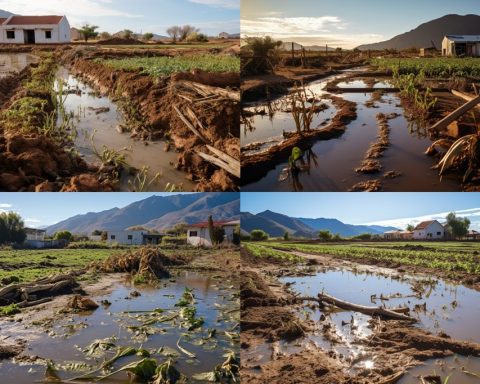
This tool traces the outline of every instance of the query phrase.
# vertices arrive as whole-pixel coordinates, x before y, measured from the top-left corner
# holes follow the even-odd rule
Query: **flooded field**
[[[185,173],[176,170],[173,166],[177,160],[177,154],[174,150],[168,151],[164,150],[168,145],[165,141],[145,142],[132,139],[123,115],[116,104],[106,96],[100,95],[86,84],[72,75],[65,67],[61,67],[57,73],[57,80],[54,88],[59,91],[59,81],[63,81],[64,104],[65,112],[69,115],[74,117],[72,121],[76,131],[75,148],[86,161],[92,163],[99,162],[99,156],[104,148],[115,150],[124,155],[128,165],[140,170],[149,168],[146,173],[148,180],[152,180],[158,173],[161,177],[145,189],[154,191],[163,190],[168,183],[181,186],[186,190],[193,190],[193,183],[185,178]],[[125,171],[120,180],[122,185],[121,189],[127,191],[131,189],[127,181],[134,178]],[[59,125],[64,118],[59,113]]]
[[[47,321],[29,329],[24,329],[20,323],[0,322],[2,339],[15,338],[28,339],[28,349],[23,354],[39,358],[18,358],[12,362],[0,361],[0,379],[19,384],[27,384],[44,380],[47,362],[53,363],[55,379],[49,378],[56,381],[82,376],[96,378],[112,373],[130,363],[150,358],[161,364],[171,359],[174,368],[194,382],[205,382],[205,378],[214,371],[230,357],[238,356],[239,297],[227,279],[191,272],[179,272],[177,276],[161,280],[158,288],[134,286],[128,280],[116,282],[111,293],[92,298],[101,305],[96,311],[73,314],[66,314],[51,322]],[[101,380],[106,383],[129,383],[130,379],[125,371],[120,371]],[[105,366],[106,361],[121,353],[125,354]],[[136,348],[128,353],[124,352],[126,347]]]
[[[16,54],[8,53],[0,53],[0,78],[3,78],[19,72],[25,68],[30,64],[38,62],[38,57],[32,54],[28,53],[14,53]]]
[[[388,81],[375,79],[371,85],[362,80],[351,80],[340,82],[336,85],[343,90],[339,95],[344,99],[357,104],[357,118],[347,125],[345,133],[337,138],[315,141],[305,152],[307,157],[315,159],[306,169],[296,175],[285,177],[288,172],[288,158],[278,164],[259,180],[244,186],[243,191],[347,191],[358,183],[373,180],[379,180],[383,191],[461,191],[460,180],[454,176],[439,178],[438,170],[432,169],[436,162],[423,153],[432,144],[426,130],[415,122],[408,121],[398,95],[394,93],[384,93],[374,99],[374,93],[348,92],[348,88],[364,88],[368,87],[388,89],[392,87]],[[245,127],[242,133],[242,147],[246,136],[254,136],[269,143],[256,148],[263,151],[277,143],[281,132],[294,129],[295,125],[292,116],[288,114],[256,116],[250,133]],[[361,174],[354,170],[360,166],[369,146],[377,140],[379,129],[377,119],[379,113],[395,116],[388,120],[390,144],[379,159],[381,166],[380,172],[370,174]],[[324,90],[328,82],[344,78],[347,74],[331,77],[309,84],[306,89],[320,96],[329,94]],[[317,115],[315,126],[322,125],[318,119],[325,119],[323,125],[327,124],[333,115]],[[253,152],[244,151],[246,156]],[[335,110],[331,108],[324,112]]]

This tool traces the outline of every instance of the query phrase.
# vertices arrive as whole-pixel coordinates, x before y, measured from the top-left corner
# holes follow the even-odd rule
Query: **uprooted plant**
[[[296,131],[300,133],[304,131],[310,131],[312,122],[316,112],[314,105],[314,101],[310,104],[309,100],[315,100],[313,92],[309,96],[305,87],[302,83],[301,86],[295,85],[294,90],[290,94],[290,110],[294,121],[296,126]]]

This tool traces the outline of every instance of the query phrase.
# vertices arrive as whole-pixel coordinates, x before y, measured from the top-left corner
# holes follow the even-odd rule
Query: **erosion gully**
[[[388,308],[407,306],[411,309],[410,315],[419,320],[415,325],[436,334],[442,331],[454,339],[480,342],[480,332],[478,327],[480,292],[473,290],[461,285],[454,285],[439,279],[418,275],[400,275],[391,269],[365,266],[358,267],[312,268],[300,276],[286,276],[279,278],[280,282],[287,285],[291,291],[302,296],[314,297],[322,291],[337,298],[362,305],[373,306],[384,305]],[[320,328],[293,342],[282,341],[275,344],[262,344],[245,356],[249,360],[249,364],[262,364],[270,360],[276,354],[292,354],[302,350],[319,348],[328,351],[334,351],[345,359],[353,375],[358,370],[375,368],[375,356],[369,353],[367,339],[372,333],[369,323],[370,317],[361,313],[337,309],[328,312],[301,306],[296,314],[302,319],[310,319],[319,325],[321,316],[325,316],[334,327],[338,342],[333,343],[322,332]],[[439,375],[444,379],[450,375],[452,382],[460,384],[478,383],[480,371],[480,358],[460,356],[429,360],[407,372],[398,383],[403,384],[418,384],[420,375]],[[388,299],[382,300],[381,296]]]
[[[101,153],[104,147],[115,150],[125,155],[128,165],[140,170],[144,167],[148,167],[148,181],[152,180],[158,172],[162,177],[157,181],[144,189],[154,191],[163,190],[168,183],[182,186],[182,190],[194,190],[194,184],[186,178],[184,173],[175,169],[172,164],[176,163],[177,154],[173,151],[165,151],[166,142],[162,141],[148,142],[132,140],[129,132],[121,127],[128,127],[124,117],[118,106],[107,96],[101,95],[85,83],[71,74],[67,68],[61,66],[57,73],[57,78],[54,90],[59,91],[59,81],[63,82],[63,95],[65,112],[74,116],[73,123],[76,129],[75,148],[88,163],[99,163],[97,152]],[[120,178],[120,190],[125,191],[131,190],[128,181],[134,178],[129,172],[124,172]],[[59,125],[63,117],[59,113]]]
[[[163,279],[159,288],[134,286],[127,280],[116,283],[112,292],[103,296],[93,298],[97,303],[108,299],[110,306],[100,306],[96,311],[76,314],[66,314],[53,321],[53,327],[24,329],[19,323],[0,323],[2,339],[23,337],[28,340],[26,354],[39,357],[43,361],[50,359],[57,364],[79,363],[94,367],[103,362],[103,357],[88,356],[84,351],[94,340],[113,338],[115,346],[128,346],[145,349],[151,352],[151,356],[161,362],[171,356],[177,361],[176,368],[188,378],[195,374],[212,371],[216,365],[225,362],[224,354],[230,350],[239,355],[239,344],[226,335],[224,331],[238,333],[239,311],[238,295],[227,280],[214,276],[191,271],[180,271],[178,276],[168,279]],[[204,317],[205,323],[198,330],[190,332],[179,326],[179,319],[143,326],[141,320],[145,313],[135,311],[151,311],[158,308],[163,309],[166,316],[179,310],[175,305],[181,297],[186,287],[193,290],[195,297],[196,317]],[[45,379],[45,363],[12,360],[0,362],[0,378],[9,378],[8,382],[19,384],[28,384]],[[101,382],[116,384],[131,382],[125,372],[121,372]],[[59,371],[59,376],[64,380],[80,375],[92,369],[87,368],[83,371]],[[123,358],[115,363],[115,368],[140,359],[137,355]],[[175,345],[181,336],[180,346],[197,356],[193,358],[188,356]],[[134,298],[130,294],[134,288],[142,295]],[[115,354],[115,348],[106,352],[109,359]],[[210,329],[216,329],[216,336],[208,338]],[[163,346],[163,352],[159,351]]]
[[[398,95],[394,93],[384,93],[379,101],[374,102],[374,107],[369,107],[364,104],[371,100],[372,93],[348,92],[348,88],[367,88],[363,80],[350,79],[353,73],[361,77],[363,71],[348,70],[341,74],[325,78],[306,85],[306,90],[318,96],[328,96],[326,86],[329,82],[347,77],[346,81],[337,84],[344,91],[336,95],[357,103],[357,118],[347,125],[345,133],[341,136],[333,139],[317,141],[312,145],[310,156],[315,159],[308,172],[301,172],[295,183],[288,175],[288,159],[278,165],[259,180],[242,187],[244,191],[290,191],[294,190],[315,191],[346,191],[359,182],[370,180],[379,179],[384,191],[461,191],[460,181],[454,176],[443,177],[441,181],[437,170],[432,169],[436,162],[423,153],[432,144],[424,129],[416,123],[407,120]],[[264,101],[245,105],[245,109],[250,112],[257,111],[262,113],[251,117],[249,126],[242,125],[241,146],[257,143],[254,151],[243,152],[247,155],[254,155],[256,151],[263,151],[282,140],[282,131],[295,131],[295,124],[290,114],[282,111],[275,112],[279,105],[287,105],[287,95],[274,102],[270,109]],[[356,173],[355,168],[359,167],[371,143],[376,141],[378,126],[376,119],[377,113],[396,113],[400,116],[389,120],[390,132],[390,145],[380,160],[384,169],[378,174],[369,175]],[[326,98],[329,108],[317,115],[312,127],[319,128],[327,124],[336,112]],[[387,82],[378,78],[373,88],[388,88],[392,86]],[[402,175],[395,178],[385,178],[381,175],[389,171],[394,171]],[[261,110],[268,111],[265,115]]]
[[[0,78],[4,78],[21,71],[29,65],[38,62],[38,57],[29,53],[18,53],[14,54],[10,53],[0,53]]]

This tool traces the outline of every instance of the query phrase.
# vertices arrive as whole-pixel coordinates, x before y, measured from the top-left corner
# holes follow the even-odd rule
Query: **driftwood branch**
[[[469,101],[464,104],[448,115],[433,125],[430,129],[433,130],[440,130],[444,129],[451,123],[456,120],[461,116],[476,106],[480,103],[480,96],[476,96]]]
[[[210,143],[209,142],[193,125],[183,114],[178,108],[177,106],[174,106],[174,109],[180,118],[189,129],[198,137],[204,142],[206,143]]]
[[[398,308],[388,309],[381,307],[373,307],[360,305],[348,302],[323,293],[319,293],[317,298],[311,297],[298,297],[297,300],[302,301],[316,301],[320,303],[327,303],[335,306],[342,309],[363,313],[372,316],[379,316],[398,320],[415,321],[417,320],[407,315],[403,314],[408,311],[408,308]]]
[[[216,96],[224,98],[229,99],[236,102],[240,102],[240,93],[238,92],[225,89],[217,87],[214,87],[194,82],[183,80],[185,81],[180,81],[176,83],[176,85],[190,90],[206,98],[210,96]]]
[[[214,156],[201,152],[197,152],[200,157],[209,162],[223,169],[238,178],[240,178],[241,171],[240,162],[232,157],[213,147],[207,144],[207,148],[216,156]]]
[[[476,97],[456,90],[451,90],[452,94],[465,100],[466,101],[470,101],[474,99]],[[476,105],[476,107],[474,108],[480,109],[480,105]]]

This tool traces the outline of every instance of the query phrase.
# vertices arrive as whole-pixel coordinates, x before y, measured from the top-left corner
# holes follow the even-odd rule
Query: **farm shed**
[[[0,43],[15,44],[34,44],[69,43],[71,40],[71,35],[70,26],[66,16],[24,16],[14,15],[4,19],[0,19]]]
[[[447,35],[443,38],[442,45],[442,56],[463,56],[480,57],[480,35]]]
[[[146,231],[127,231],[107,231],[107,243],[116,243],[126,245],[145,245],[149,244],[158,245],[161,241],[164,235],[165,234],[152,234]]]
[[[208,227],[208,222],[202,222],[196,224],[190,225],[187,229],[187,243],[194,246],[202,246],[211,247],[212,245],[209,228]],[[233,242],[233,237],[234,231],[236,226],[240,225],[240,220],[235,220],[233,221],[224,221],[214,222],[214,226],[221,226],[225,231],[225,237],[224,241],[229,242]]]
[[[434,47],[426,47],[424,48],[420,48],[419,54],[421,57],[425,57],[434,56],[437,54],[437,49]]]
[[[406,231],[394,230],[392,231],[388,231],[384,233],[384,239],[387,240],[409,240],[413,239],[413,232],[409,231]]]
[[[425,240],[440,239],[444,239],[445,235],[445,228],[436,220],[432,220],[430,221],[424,221],[418,224],[414,229],[413,234],[413,238],[416,240]]]

